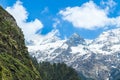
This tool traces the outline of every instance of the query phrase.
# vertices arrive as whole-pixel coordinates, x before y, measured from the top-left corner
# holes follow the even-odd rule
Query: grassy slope
[[[13,17],[0,7],[0,80],[2,79],[3,80],[41,80],[41,78],[33,65],[31,60],[30,60],[28,52],[24,42],[24,37],[21,30],[20,30],[15,21]]]

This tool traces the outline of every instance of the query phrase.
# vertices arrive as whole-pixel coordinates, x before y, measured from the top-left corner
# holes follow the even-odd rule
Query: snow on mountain
[[[37,35],[37,34],[31,37],[30,40],[26,41],[26,45],[30,46],[31,44],[31,46],[42,45],[49,43],[52,43],[57,41],[61,39],[58,37],[57,36],[59,35],[59,31],[58,30],[54,30],[52,31],[46,35],[45,36],[43,35]]]
[[[28,50],[29,50],[30,54],[36,57],[37,57],[38,61],[45,61],[45,60],[51,60],[58,55],[59,53],[55,53],[54,51],[58,48],[61,47],[62,49],[65,49],[66,48],[66,45],[62,46],[63,42],[64,42],[64,40],[62,41],[60,40],[53,43],[53,42],[52,43],[42,44],[41,45],[31,45],[31,46],[28,46]],[[62,46],[62,47],[61,46]],[[54,53],[53,52],[54,52]]]
[[[117,29],[115,29],[104,32],[97,38],[93,40],[88,40],[83,38],[77,34],[75,32],[69,39],[65,40],[62,40],[60,39],[56,36],[51,34],[51,36],[36,40],[31,40],[31,46],[29,43],[28,48],[28,49],[31,55],[36,57],[40,63],[42,61],[57,62],[55,63],[61,62],[65,62],[68,66],[72,66],[74,68],[80,73],[89,78],[92,78],[96,80],[107,80],[107,79],[111,80],[115,80],[113,75],[112,77],[111,73],[112,75],[114,71],[118,71],[119,73],[120,67],[120,30],[119,28]]]
[[[75,33],[65,42],[70,46],[76,46],[80,44],[85,44],[85,40],[81,37],[79,37],[81,36]]]
[[[93,40],[93,41],[90,46],[89,45],[90,50],[94,51],[96,53],[104,54],[104,55],[108,54],[112,54],[111,55],[115,53],[116,52],[120,51],[120,29],[113,29],[115,30],[110,30],[106,32],[103,32],[97,39]]]

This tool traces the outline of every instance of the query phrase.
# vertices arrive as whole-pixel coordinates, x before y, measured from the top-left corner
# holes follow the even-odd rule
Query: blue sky
[[[79,34],[84,38],[89,39],[93,39],[95,38],[104,31],[115,28],[118,28],[120,25],[120,10],[119,5],[120,7],[120,1],[118,0],[0,0],[0,5],[3,7],[10,13],[14,16],[18,24],[22,29],[26,37],[27,38],[31,36],[32,35],[37,34],[45,36],[46,35],[49,33],[54,32],[53,34],[55,34],[59,36],[59,37],[63,39],[67,37],[67,38],[74,33],[78,33]]]

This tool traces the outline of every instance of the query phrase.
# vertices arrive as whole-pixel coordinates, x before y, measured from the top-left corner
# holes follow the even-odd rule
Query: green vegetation
[[[32,60],[34,64],[39,72],[43,80],[81,80],[77,72],[72,68],[67,66],[66,64],[62,63],[55,63],[51,64],[48,62],[37,63],[37,62],[36,58],[32,58]]]
[[[41,80],[41,78],[38,71],[37,71],[32,62],[30,58],[26,47],[24,41],[24,37],[21,30],[19,28],[16,23],[16,22],[12,16],[0,7],[0,80]]]

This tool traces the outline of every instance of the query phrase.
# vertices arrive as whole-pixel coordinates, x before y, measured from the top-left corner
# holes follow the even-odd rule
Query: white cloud
[[[104,1],[102,0],[100,3],[102,7],[104,7],[107,12],[109,13],[114,11],[115,7],[117,4],[114,0],[110,0]]]
[[[102,6],[109,6],[107,7],[112,8],[116,6],[118,4],[113,0],[104,1],[102,0],[101,3]]]
[[[105,3],[111,8],[117,5],[117,3],[113,0],[107,0],[109,1]]]
[[[81,6],[72,7],[68,7],[64,10],[62,10],[58,13],[62,15],[63,20],[65,20],[72,23],[74,27],[88,29],[92,30],[93,29],[99,28],[103,28],[107,26],[115,25],[119,26],[118,23],[119,25],[118,21],[118,17],[114,18],[109,18],[108,16],[108,12],[109,14],[108,10],[100,8],[100,7],[96,5],[93,1],[88,1],[90,2],[85,3]],[[109,3],[108,3],[111,8],[112,6],[116,4],[111,0],[110,1]]]
[[[55,23],[53,23],[53,27],[55,28],[60,24],[60,20],[56,18],[54,19]]]
[[[53,29],[52,31],[45,35],[37,34],[36,33],[37,31],[43,28],[43,25],[41,21],[37,19],[36,19],[33,21],[27,22],[28,17],[28,13],[25,8],[24,6],[23,8],[22,2],[18,1],[11,7],[7,7],[6,9],[16,20],[18,25],[22,30],[25,36],[26,41],[28,42],[32,40],[34,43],[34,45],[44,44],[51,41],[52,43],[52,41],[56,41],[60,38],[56,37],[60,35],[59,33],[59,30]],[[47,8],[45,8],[44,12],[48,11],[47,10]]]
[[[22,30],[24,34],[26,39],[28,39],[32,37],[32,34],[34,36],[38,30],[42,28],[43,26],[42,22],[40,20],[36,19],[33,21],[27,22],[28,17],[28,13],[24,7],[23,8],[22,2],[18,1],[11,7],[7,7],[6,9],[12,16],[13,14],[13,16],[16,20],[18,25]]]

